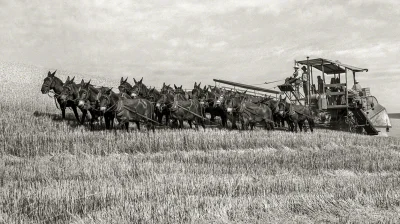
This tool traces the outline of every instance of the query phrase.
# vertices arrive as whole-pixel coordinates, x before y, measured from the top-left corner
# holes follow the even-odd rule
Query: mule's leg
[[[188,120],[188,123],[190,127],[191,130],[192,128],[192,120]],[[197,126],[197,124],[194,125]]]
[[[303,131],[303,127],[304,123],[303,121],[299,121],[298,124],[298,126],[301,133]]]
[[[222,127],[225,127],[223,128],[227,127],[227,117],[223,112],[221,116]]]
[[[138,131],[140,131],[140,123],[141,122],[137,121],[135,122],[137,127]]]
[[[81,122],[79,123],[84,124],[87,113],[87,112],[88,111],[83,109],[82,111],[82,115]]]
[[[210,113],[211,116],[210,121],[214,122],[215,120],[215,114],[214,113]]]
[[[312,134],[313,132],[314,124],[314,120],[312,119],[308,119],[309,127]]]
[[[166,123],[165,121],[166,126],[169,126],[170,122],[169,118],[170,119],[169,113],[168,113],[166,114],[165,115],[166,119]]]
[[[62,119],[65,120],[65,114],[66,106],[64,104],[59,108],[61,108],[62,114]]]
[[[252,121],[250,124],[251,131],[252,130],[253,131],[255,125]]]
[[[232,129],[238,129],[236,122],[237,118],[235,113],[233,113],[232,116]]]
[[[162,111],[160,112],[159,110],[157,113],[157,117],[158,123],[162,124],[162,120],[163,116]]]
[[[204,119],[199,119],[200,121],[200,123],[204,130],[205,130],[206,126],[205,128],[205,123]]]
[[[129,132],[129,122],[125,122],[125,127],[127,132]]]
[[[102,117],[104,117],[106,129],[109,129],[110,124],[109,117],[108,115],[104,114],[104,116]]]
[[[179,128],[182,129],[184,128],[184,124],[183,126],[184,122],[183,120],[179,120]]]
[[[78,123],[80,120],[79,115],[77,111],[77,109],[75,105],[71,106],[76,119],[77,119]]]
[[[115,116],[113,113],[110,117],[110,129],[113,129],[114,127],[114,122]]]

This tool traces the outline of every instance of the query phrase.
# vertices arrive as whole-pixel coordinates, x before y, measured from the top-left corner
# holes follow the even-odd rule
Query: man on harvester
[[[295,72],[294,70],[293,76],[289,77],[285,79],[285,83],[291,85],[294,83],[294,85],[297,93],[298,91],[299,93],[299,86],[301,82],[300,77],[299,67],[296,65],[294,66]]]
[[[302,80],[303,90],[305,98],[306,101],[308,97],[308,89],[309,85],[308,76],[307,68],[306,66],[302,66]]]

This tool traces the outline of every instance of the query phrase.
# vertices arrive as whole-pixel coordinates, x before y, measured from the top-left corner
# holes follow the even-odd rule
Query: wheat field
[[[0,89],[2,97],[0,103],[0,223],[400,223],[400,139],[392,137],[373,137],[318,129],[314,134],[306,133],[295,134],[281,131],[234,131],[214,129],[198,130],[158,130],[154,133],[144,131],[127,133],[121,130],[111,131],[97,130],[91,131],[85,126],[78,126],[69,110],[66,122],[62,121],[53,99],[40,93],[40,87],[49,69],[10,63],[0,63]],[[56,75],[64,81],[68,75],[76,76],[76,80],[92,78],[92,82],[98,85],[117,86],[120,76],[113,79],[98,78],[66,71],[58,71]]]

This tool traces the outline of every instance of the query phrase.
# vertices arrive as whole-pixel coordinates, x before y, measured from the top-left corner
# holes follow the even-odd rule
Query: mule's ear
[[[51,73],[49,70],[48,75],[50,77],[54,77],[55,73],[56,72]]]
[[[56,76],[55,75],[57,71],[56,69],[52,74],[52,76]]]
[[[129,77],[127,77],[124,82],[127,82],[128,78]]]
[[[121,85],[124,81],[123,77],[121,77],[120,83]]]
[[[177,89],[179,88],[174,84],[174,88]]]
[[[91,78],[86,84],[86,85],[84,86],[89,87],[91,80]]]
[[[141,84],[143,80],[143,76],[139,82]]]
[[[70,81],[70,77],[68,76],[66,80],[66,82],[69,82]]]
[[[108,95],[110,95],[113,87],[110,88],[105,91],[105,93]]]
[[[81,85],[84,85],[85,83],[83,78],[81,81]]]
[[[163,86],[163,87],[166,86],[164,81]]]
[[[194,88],[198,87],[197,86],[197,82],[194,83]]]
[[[75,78],[75,76],[69,81],[73,82]]]
[[[182,89],[182,85],[181,84],[180,89]]]
[[[201,85],[201,81],[198,85],[199,88]]]
[[[133,79],[136,85],[138,83],[134,77]]]

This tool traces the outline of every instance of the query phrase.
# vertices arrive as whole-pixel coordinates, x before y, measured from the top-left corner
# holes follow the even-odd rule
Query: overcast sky
[[[67,1],[39,0],[8,1],[0,0],[0,61],[12,61],[100,76],[128,77],[144,77],[144,83],[153,86],[160,86],[163,82],[181,84],[190,89],[195,81],[213,85],[212,79],[217,78],[253,84],[282,79],[293,73],[293,61],[303,59],[307,56],[328,58],[355,66],[368,68],[370,72],[358,74],[360,83],[363,87],[371,86],[371,92],[391,112],[400,112],[400,104],[398,84],[400,84],[400,0],[352,0],[336,1],[253,0],[239,1],[231,0],[179,0],[145,0],[141,1],[103,0]]]

